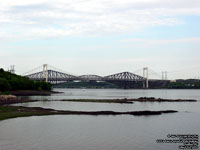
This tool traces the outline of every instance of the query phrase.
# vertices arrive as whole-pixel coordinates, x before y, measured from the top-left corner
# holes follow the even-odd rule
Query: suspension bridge
[[[94,75],[90,74],[84,75],[74,75],[70,73],[66,73],[50,65],[45,64],[32,70],[24,74],[24,75],[32,80],[39,81],[43,81],[55,84],[72,81],[101,81],[108,82],[120,85],[122,87],[127,88],[131,87],[132,88],[149,88],[149,84],[151,86],[157,84],[163,84],[170,81],[166,79],[167,78],[160,80],[162,79],[149,79],[149,70],[147,67],[143,68],[143,76],[130,72],[123,72],[109,75],[105,76]]]

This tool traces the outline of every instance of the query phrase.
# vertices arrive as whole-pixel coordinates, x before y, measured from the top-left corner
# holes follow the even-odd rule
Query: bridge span
[[[131,83],[132,87],[137,87],[148,88],[149,86],[149,82],[151,82],[154,80],[149,80],[148,77],[148,68],[144,68],[143,71],[143,76],[138,75],[130,72],[123,72],[105,76],[93,75],[90,74],[86,75],[79,75],[81,76],[74,75],[67,73],[65,73],[61,71],[57,71],[55,68],[53,69],[46,64],[43,65],[43,69],[44,70],[24,75],[32,80],[39,81],[45,81],[50,83],[55,84],[72,81],[102,81],[109,82],[120,85],[125,86],[130,86]]]

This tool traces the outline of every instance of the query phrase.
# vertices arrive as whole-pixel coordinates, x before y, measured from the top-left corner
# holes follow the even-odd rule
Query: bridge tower
[[[48,65],[47,64],[43,64],[43,77],[45,78],[45,82],[48,82]]]
[[[167,71],[163,72],[162,73],[162,80],[167,80]]]
[[[167,70],[165,73],[165,80],[167,80]]]
[[[146,68],[143,68],[143,77],[145,80],[143,82],[143,88],[148,88],[148,67],[144,67]],[[145,83],[146,80],[146,85]]]

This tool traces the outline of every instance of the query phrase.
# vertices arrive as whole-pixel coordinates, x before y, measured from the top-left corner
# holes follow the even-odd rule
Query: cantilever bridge
[[[40,69],[40,71],[34,71],[38,69],[31,71],[36,73],[26,73],[26,75],[24,75],[32,80],[39,81],[44,81],[49,82],[53,84],[58,83],[72,81],[104,81],[119,84],[123,86],[128,84],[135,85],[134,87],[136,87],[136,85],[140,84],[140,86],[144,88],[148,88],[148,81],[149,83],[148,76],[148,68],[144,68],[143,73],[143,77],[130,72],[123,72],[115,74],[105,76],[93,75],[80,75],[80,76],[69,74],[71,73],[65,73],[61,71],[56,71],[59,69],[54,69],[56,68],[49,66],[51,65],[44,64],[43,67],[39,67]]]

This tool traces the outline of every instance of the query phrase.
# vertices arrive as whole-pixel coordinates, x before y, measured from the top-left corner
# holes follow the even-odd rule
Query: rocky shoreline
[[[22,99],[21,99],[14,95],[0,95],[0,105],[7,105],[11,104],[20,103],[33,102],[37,100]]]
[[[132,99],[125,99],[127,98],[121,99],[69,99],[57,100],[60,101],[64,101],[79,102],[86,102],[101,103],[119,103],[124,104],[122,103],[129,104],[133,104],[135,102],[197,102],[197,100],[187,99],[165,99],[150,97],[140,97],[142,98]]]
[[[135,102],[197,102],[197,100],[187,99],[163,99],[159,98],[157,99],[153,97],[140,97],[142,98],[132,99],[99,99],[72,99],[54,100],[41,100],[44,101],[61,101],[80,102],[84,102],[101,103],[111,103],[128,104],[133,104]],[[0,105],[6,105],[18,103],[35,102],[40,101],[38,100],[23,99],[16,97],[18,96],[12,95],[0,95]],[[28,94],[28,93],[29,92],[25,93]],[[54,93],[56,93],[55,91]]]
[[[115,115],[113,116],[120,115],[125,115],[142,116],[159,115],[169,113],[175,113],[179,111],[171,110],[152,111],[146,111],[148,110],[142,111],[135,111],[125,112],[107,111],[75,111],[65,110],[67,111],[59,110],[50,109],[38,107],[31,107],[13,106],[0,106],[0,120],[3,120],[12,118],[23,117],[36,116],[55,115],[90,115],[94,116],[105,115]]]
[[[179,111],[173,110],[169,110],[151,111],[147,110],[141,111],[130,111],[126,112],[108,111],[72,111],[68,110],[62,111],[64,110],[58,110],[50,109],[39,107],[31,107],[13,106],[9,106],[9,104],[21,103],[32,102],[37,102],[38,100],[21,99],[16,96],[12,95],[0,95],[0,120],[3,120],[11,118],[22,117],[31,116],[52,115],[102,115],[127,115],[142,116],[155,115],[159,115],[169,113],[175,113]],[[136,101],[139,102],[196,102],[196,100],[188,100],[178,99],[174,100],[168,99],[159,99],[143,97],[144,98],[132,99],[119,99],[103,100],[81,99],[75,100],[77,99],[71,100],[55,100],[58,101],[66,101],[83,102],[87,102],[106,103],[122,103],[131,104]],[[49,100],[43,100],[46,101],[51,101]]]
[[[147,97],[141,97],[137,99],[129,99],[130,101],[145,102],[197,102],[197,100],[191,99],[165,99],[161,98]]]
[[[40,113],[45,112],[50,114],[71,115],[134,115],[138,116],[143,115],[160,115],[166,113],[175,113],[179,111],[171,110],[154,111],[146,111],[148,110],[142,111],[134,111],[124,112],[108,111],[73,111],[67,110],[65,111],[61,110],[57,110],[45,108],[39,107],[28,107],[16,106],[12,106],[10,107],[17,108],[18,113],[19,112],[36,112]]]

